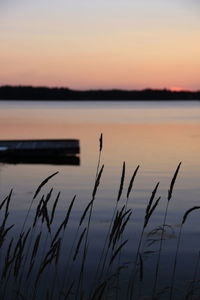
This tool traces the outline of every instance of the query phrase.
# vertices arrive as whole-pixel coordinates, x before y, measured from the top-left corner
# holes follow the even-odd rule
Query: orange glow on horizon
[[[172,87],[168,89],[173,92],[191,92],[192,90],[191,89],[187,89],[180,87]]]

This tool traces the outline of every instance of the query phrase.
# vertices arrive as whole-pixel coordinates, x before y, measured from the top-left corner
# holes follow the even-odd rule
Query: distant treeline
[[[67,88],[53,88],[43,87],[21,86],[0,86],[0,100],[70,100],[84,100],[98,100],[102,101],[113,100],[173,100],[200,100],[200,91],[173,91],[165,89],[159,90],[150,89],[138,90],[120,90],[116,89],[108,90],[88,90],[84,91],[74,90]]]

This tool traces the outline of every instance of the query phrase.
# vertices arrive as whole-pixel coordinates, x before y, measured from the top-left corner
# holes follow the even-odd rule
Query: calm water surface
[[[96,240],[91,246],[93,251],[97,251],[97,246],[101,244],[101,238],[114,208],[118,191],[123,161],[126,161],[126,172],[124,190],[119,206],[124,203],[128,185],[132,174],[138,164],[140,167],[129,202],[129,207],[133,209],[132,218],[127,229],[130,246],[127,247],[125,260],[130,260],[135,250],[134,241],[138,238],[147,202],[156,183],[160,182],[158,193],[161,198],[160,203],[152,218],[147,232],[162,224],[164,210],[166,203],[168,189],[174,172],[179,162],[183,162],[176,183],[173,198],[170,203],[167,223],[173,226],[174,232],[168,235],[163,256],[164,268],[161,278],[163,283],[168,284],[167,279],[169,266],[172,259],[170,255],[176,244],[176,234],[184,212],[191,207],[200,205],[200,162],[199,158],[200,148],[200,102],[194,102],[105,102],[22,102],[2,102],[0,104],[0,139],[19,139],[76,138],[80,140],[80,166],[31,165],[22,165],[0,164],[0,177],[1,199],[7,195],[11,187],[15,190],[11,205],[13,213],[12,217],[16,224],[20,224],[21,216],[27,209],[33,194],[39,183],[46,177],[56,171],[60,173],[46,186],[46,192],[54,186],[54,195],[61,190],[61,197],[56,218],[57,224],[73,196],[77,194],[71,225],[73,230],[77,224],[77,219],[91,198],[98,158],[99,136],[103,133],[103,145],[102,162],[105,166],[100,186],[97,194],[93,219],[94,225],[91,231],[91,238]],[[200,248],[199,212],[194,212],[184,229],[184,237],[182,241],[182,255],[180,259],[185,262],[185,267],[181,269],[181,261],[179,268],[180,277],[188,280],[192,272],[196,255]],[[148,272],[152,272],[152,258],[146,267]],[[191,259],[184,260],[190,255]],[[91,270],[93,261],[91,257]]]

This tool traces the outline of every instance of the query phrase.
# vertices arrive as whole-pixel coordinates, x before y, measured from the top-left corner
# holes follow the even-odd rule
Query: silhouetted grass
[[[49,299],[53,300],[82,299],[94,300],[107,299],[143,299],[142,291],[145,287],[144,278],[148,275],[145,269],[145,263],[146,255],[156,252],[150,250],[144,251],[143,246],[147,238],[148,245],[153,244],[148,238],[160,232],[159,248],[157,258],[155,262],[155,276],[148,299],[175,299],[174,292],[177,280],[176,275],[178,256],[180,252],[182,233],[188,217],[193,211],[200,210],[200,205],[188,209],[183,216],[177,240],[177,246],[173,254],[174,262],[171,268],[171,275],[166,286],[159,287],[158,280],[161,269],[161,254],[163,247],[163,237],[166,225],[168,206],[172,196],[180,167],[180,163],[172,178],[167,197],[167,202],[162,224],[147,234],[152,217],[156,212],[161,196],[157,197],[159,182],[155,185],[144,210],[143,225],[142,223],[139,239],[134,241],[134,247],[137,251],[130,254],[132,260],[120,259],[126,257],[126,252],[130,247],[131,240],[127,234],[127,227],[134,216],[134,210],[128,207],[130,195],[133,190],[133,186],[139,167],[138,165],[129,181],[127,192],[125,188],[126,166],[123,162],[121,177],[119,183],[119,188],[112,214],[94,264],[92,273],[88,263],[90,259],[91,248],[95,250],[95,240],[89,232],[94,224],[92,219],[95,200],[103,173],[104,164],[101,168],[101,155],[103,147],[103,137],[101,134],[99,142],[99,154],[96,173],[91,198],[79,217],[76,221],[76,229],[73,237],[70,232],[70,224],[76,196],[69,202],[64,217],[56,226],[55,219],[60,196],[60,191],[54,197],[54,188],[50,189],[47,193],[43,193],[43,188],[58,172],[52,174],[42,181],[33,196],[27,213],[22,224],[21,230],[17,233],[12,234],[16,224],[12,224],[12,216],[9,211],[10,203],[13,197],[12,192],[0,202],[0,281],[0,300],[6,300],[23,299],[28,300]],[[195,299],[198,281],[199,258],[198,254],[191,282],[182,299]],[[36,201],[36,208],[33,216],[29,215],[34,201]],[[160,293],[157,289],[164,288]]]

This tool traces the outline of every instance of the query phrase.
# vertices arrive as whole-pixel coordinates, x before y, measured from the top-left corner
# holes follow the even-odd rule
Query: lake
[[[200,205],[200,188],[199,184],[200,172],[200,102],[164,102],[144,102],[46,102],[0,101],[0,139],[66,139],[75,138],[80,140],[80,165],[64,165],[0,164],[1,202],[13,187],[13,193],[10,205],[10,224],[16,223],[14,233],[20,229],[34,193],[41,181],[58,170],[60,172],[50,180],[41,193],[48,193],[53,186],[53,198],[61,191],[54,224],[54,229],[61,223],[72,198],[76,195],[69,225],[68,239],[73,240],[79,220],[85,208],[91,199],[94,184],[99,152],[99,136],[103,133],[103,146],[101,160],[104,168],[95,199],[92,217],[92,224],[89,234],[90,246],[87,272],[91,274],[95,273],[96,263],[116,202],[119,190],[123,161],[126,166],[123,192],[118,203],[118,208],[122,207],[126,200],[127,189],[132,175],[137,166],[140,166],[129,198],[128,207],[133,211],[125,231],[123,240],[128,239],[121,256],[121,263],[133,266],[146,208],[154,188],[159,181],[156,197],[161,196],[160,202],[156,208],[144,233],[143,241],[140,251],[144,256],[144,274],[143,283],[138,285],[138,292],[142,299],[151,295],[156,262],[157,252],[159,245],[159,232],[148,238],[148,233],[162,224],[167,200],[168,191],[173,176],[178,164],[182,162],[175,184],[169,207],[166,223],[171,226],[165,236],[161,258],[161,270],[159,276],[159,291],[169,285],[174,261],[174,255],[177,243],[177,237],[184,212],[192,207]],[[200,246],[199,237],[199,210],[191,213],[184,225],[180,248],[181,255],[178,256],[176,275],[176,284],[178,288],[186,287],[192,279]],[[27,222],[27,226],[31,224],[35,209],[38,204],[38,200],[33,203],[33,209]],[[128,280],[129,271],[123,271],[123,288]],[[158,240],[150,246],[145,242],[149,238]],[[176,299],[183,299],[183,294],[178,290]],[[75,278],[79,264],[72,268]],[[165,292],[161,299],[169,299]],[[59,260],[63,263],[64,257]],[[70,246],[65,247],[69,251]]]

